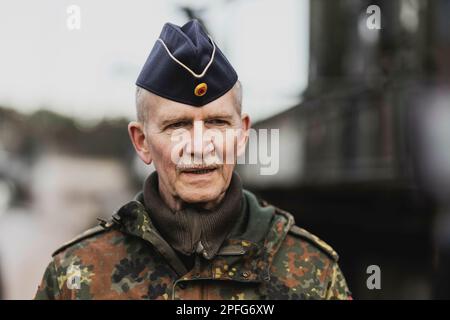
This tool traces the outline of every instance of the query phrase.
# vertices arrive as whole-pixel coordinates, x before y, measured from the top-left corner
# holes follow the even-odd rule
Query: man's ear
[[[244,113],[241,117],[241,121],[242,123],[240,136],[238,137],[237,146],[237,155],[238,157],[244,154],[247,142],[248,142],[249,135],[249,131],[251,126],[251,121],[249,115]]]
[[[144,163],[149,164],[153,161],[151,155],[146,138],[143,123],[134,121],[128,124],[128,132],[131,140],[136,151],[140,158]]]

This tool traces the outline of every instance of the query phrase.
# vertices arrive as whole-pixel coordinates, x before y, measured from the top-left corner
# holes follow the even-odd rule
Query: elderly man
[[[237,157],[244,152],[250,125],[249,116],[241,113],[241,89],[236,72],[219,49],[197,21],[193,20],[181,27],[169,23],[164,26],[138,78],[136,98],[138,121],[130,123],[128,129],[135,150],[145,164],[153,163],[156,169],[145,181],[142,192],[132,201],[120,208],[110,221],[105,221],[63,246],[55,252],[36,294],[36,299],[349,299],[350,294],[337,262],[339,258],[332,248],[315,236],[295,225],[292,215],[265,202],[243,188],[239,176],[233,172]],[[224,138],[230,130],[234,132],[231,139]]]

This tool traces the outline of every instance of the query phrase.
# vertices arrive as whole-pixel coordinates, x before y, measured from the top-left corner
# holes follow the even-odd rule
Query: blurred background
[[[355,299],[450,299],[450,66],[450,0],[216,0],[164,0],[118,2],[65,0],[13,1],[0,0],[0,299],[32,299],[53,250],[85,229],[97,224],[96,217],[107,218],[122,204],[133,197],[152,168],[146,167],[136,158],[127,134],[126,124],[134,118],[134,82],[164,23],[168,21],[181,25],[193,17],[200,20],[236,68],[244,89],[244,111],[250,114],[255,128],[280,129],[280,169],[276,175],[260,175],[258,165],[240,165],[238,169],[247,188],[274,204],[293,213],[298,225],[311,231],[332,245],[340,255],[340,263]],[[366,284],[369,265],[378,265],[381,271],[381,290],[369,290]],[[380,7],[380,29],[369,29],[366,22],[373,15],[366,11],[371,4]],[[79,14],[80,28],[72,29],[69,22],[74,13],[74,5]]]

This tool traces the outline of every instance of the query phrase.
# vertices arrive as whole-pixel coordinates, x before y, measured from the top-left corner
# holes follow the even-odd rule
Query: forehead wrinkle
[[[145,106],[147,108],[148,120],[152,120],[156,122],[170,118],[175,118],[179,114],[185,114],[186,110],[182,110],[180,113],[180,107],[176,105],[181,104],[167,99],[159,96],[151,92],[147,92],[147,98]],[[175,111],[178,110],[178,112]]]
[[[155,115],[159,123],[163,122],[164,123],[177,120],[191,120],[195,118],[194,110],[190,110],[184,106],[177,106],[173,104],[169,103],[170,104],[160,104],[156,109]]]

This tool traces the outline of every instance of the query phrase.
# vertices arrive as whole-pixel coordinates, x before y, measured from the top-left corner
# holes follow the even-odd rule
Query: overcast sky
[[[213,37],[235,67],[244,87],[244,111],[249,113],[254,120],[262,119],[279,112],[295,104],[299,95],[306,85],[307,78],[309,19],[309,0],[239,0],[230,1],[150,0],[111,1],[101,0],[43,0],[35,1],[13,0],[0,0],[0,105],[26,112],[30,112],[40,108],[47,108],[67,115],[90,120],[119,116],[134,117],[134,82],[164,23],[168,21],[181,25],[188,19],[178,7],[189,6],[202,10],[202,16]],[[71,5],[78,5],[81,11],[81,30],[70,30],[67,26],[67,8]]]

